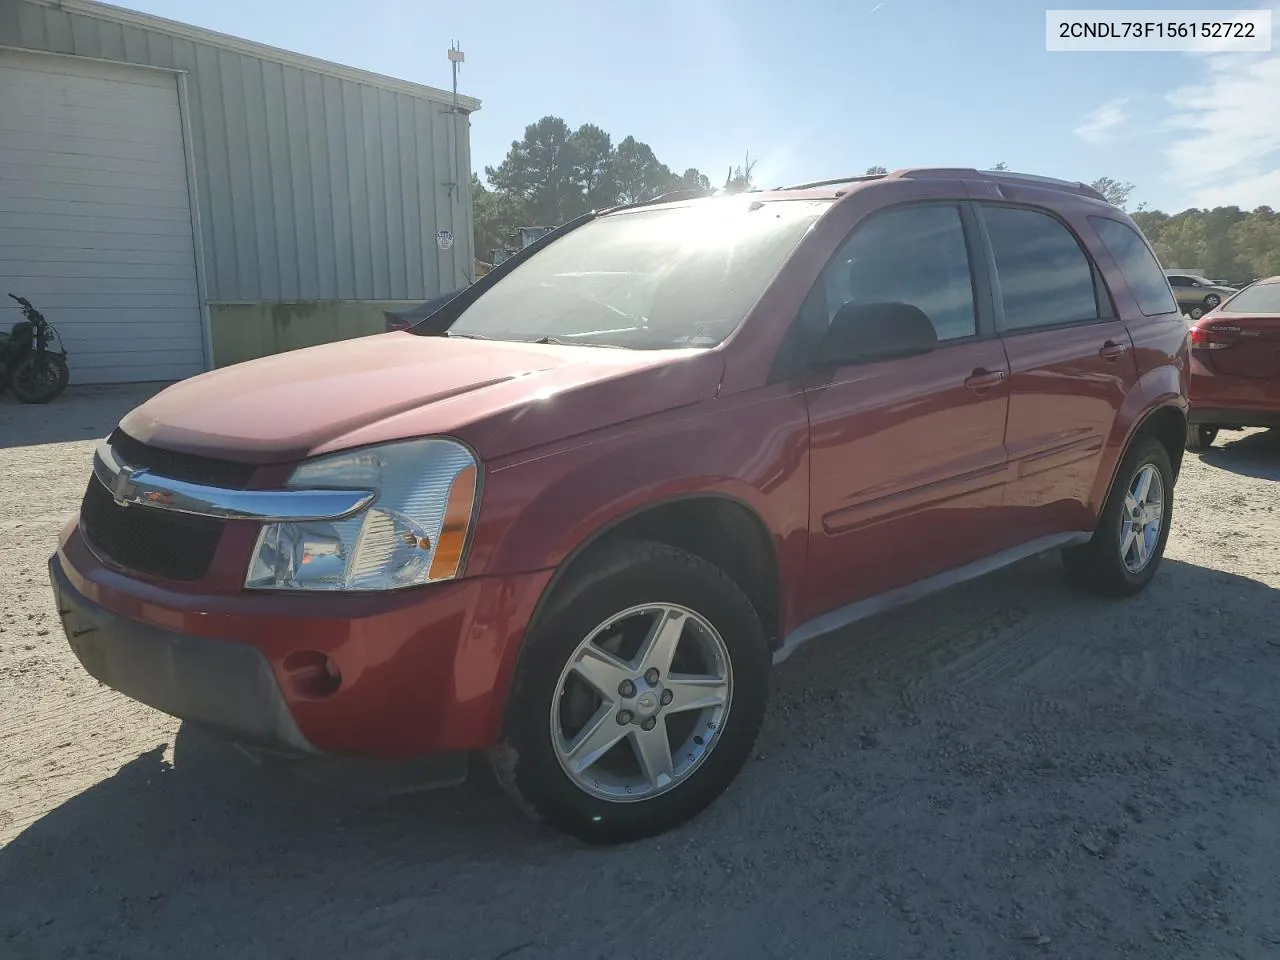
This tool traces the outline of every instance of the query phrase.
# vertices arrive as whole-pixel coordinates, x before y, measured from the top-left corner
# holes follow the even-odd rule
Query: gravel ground
[[[77,389],[45,409],[0,401],[0,914],[0,957],[497,958],[875,957],[880,958],[1275,958],[1280,956],[1280,630],[1280,433],[1228,433],[1204,459],[1188,454],[1166,561],[1149,591],[1134,600],[1107,603],[1069,591],[1054,558],[1038,559],[809,647],[779,669],[760,749],[729,793],[693,824],[657,840],[608,850],[587,849],[525,823],[485,781],[428,795],[382,799],[331,793],[252,766],[236,752],[96,684],[76,664],[61,635],[46,581],[45,560],[87,482],[92,439],[105,434],[146,388]]]

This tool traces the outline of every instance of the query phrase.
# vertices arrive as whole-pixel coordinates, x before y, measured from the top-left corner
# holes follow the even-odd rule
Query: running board
[[[801,625],[789,634],[772,658],[776,666],[789,658],[797,649],[814,638],[836,631],[855,623],[918,600],[932,594],[1052,550],[1088,542],[1094,535],[1089,532],[1069,532],[1039,538],[963,566],[938,574],[915,583],[849,604],[821,615]]]

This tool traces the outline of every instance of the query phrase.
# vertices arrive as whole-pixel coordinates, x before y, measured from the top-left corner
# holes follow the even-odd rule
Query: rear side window
[[[1004,310],[1004,325],[1007,330],[1022,330],[1096,320],[1099,316],[1092,264],[1074,237],[1063,224],[1050,215],[1027,209],[983,205],[982,214],[992,246]]]
[[[1156,259],[1139,233],[1133,228],[1123,222],[1101,217],[1089,217],[1090,221],[1117,264],[1140,308],[1144,315],[1151,316],[1176,312],[1177,306],[1170,288],[1170,284],[1186,286],[1191,283],[1186,277],[1165,277]]]
[[[1243,290],[1231,299],[1222,308],[1222,312],[1239,313],[1264,313],[1280,315],[1280,282],[1257,283]]]
[[[898,208],[875,214],[857,227],[824,270],[820,283],[825,291],[828,324],[842,306],[850,302],[893,301],[914,305],[930,319],[940,342],[976,335],[974,294],[966,241],[958,207],[933,204]]]

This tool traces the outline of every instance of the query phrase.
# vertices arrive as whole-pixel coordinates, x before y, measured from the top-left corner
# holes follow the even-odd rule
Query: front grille
[[[144,468],[162,477],[229,489],[246,489],[255,469],[254,465],[209,457],[176,452],[144,444],[116,428],[107,440],[120,459],[131,466]]]
[[[97,478],[92,477],[82,503],[80,525],[82,532],[93,548],[105,558],[125,568],[149,575],[177,581],[195,581],[206,575],[225,526],[225,521],[164,511],[137,505],[124,507],[117,504],[110,493]]]

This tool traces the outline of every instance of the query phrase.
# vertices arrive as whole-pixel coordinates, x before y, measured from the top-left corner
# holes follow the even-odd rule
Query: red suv
[[[457,780],[468,755],[483,750],[503,785],[535,816],[593,843],[656,834],[691,817],[728,787],[748,756],[765,712],[769,668],[813,637],[1032,555],[1059,548],[1073,581],[1115,595],[1140,591],[1155,574],[1165,545],[1186,429],[1186,327],[1152,251],[1128,217],[1082,184],[962,169],[920,169],[725,197],[671,197],[575,219],[512,258],[413,328],[242,363],[179,383],[130,413],[98,450],[79,519],[67,526],[49,566],[69,644],[90,674],[138,700],[261,749],[291,756],[433,757],[439,780]]]
[[[1190,389],[1191,408],[1186,447],[1200,451],[1212,445],[1220,428],[1280,427],[1280,276],[1256,282],[1241,290],[1216,309],[1202,316],[1191,328]]]

